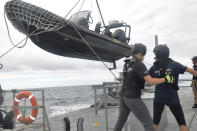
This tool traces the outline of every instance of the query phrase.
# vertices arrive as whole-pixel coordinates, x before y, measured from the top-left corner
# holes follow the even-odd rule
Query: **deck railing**
[[[104,106],[105,110],[105,115],[106,127],[106,131],[108,131],[108,118],[107,109],[109,106],[109,102],[110,104],[116,102],[114,103],[118,103],[119,99],[120,98],[114,98],[113,100],[109,99],[110,93],[110,92],[112,89],[116,90],[120,90],[120,89],[122,86],[121,82],[103,82],[103,84],[99,85],[93,85],[92,88],[94,91],[94,107],[95,115],[97,114],[100,107]],[[179,81],[195,81],[197,80],[185,79],[179,79]],[[129,130],[128,129],[128,126],[126,123],[125,131]],[[192,85],[188,85],[186,86],[180,86],[183,87],[189,87]],[[144,85],[149,86],[147,83]],[[100,89],[100,94],[98,93],[99,91]]]
[[[31,109],[38,108],[42,109],[42,122],[41,124],[35,123],[37,122],[33,123],[32,122],[32,126],[24,127],[24,126],[19,128],[21,128],[25,130],[27,128],[33,128],[35,126],[43,126],[43,131],[47,130],[46,129],[46,125],[48,130],[49,131],[51,131],[51,129],[49,121],[46,110],[45,101],[45,94],[43,89],[30,89],[18,90],[14,89],[10,90],[2,90],[2,95],[3,93],[5,97],[7,93],[12,93],[12,99],[14,102],[17,93],[21,92],[22,91],[37,92],[39,92],[41,96],[41,102],[39,106],[27,106],[25,101],[27,100],[24,100],[24,106],[20,106],[6,105],[3,104],[0,108],[1,109],[7,110],[8,108],[12,110],[15,108],[24,109]],[[14,122],[14,129],[16,126],[16,124],[21,124],[19,123],[17,123],[15,119],[14,118],[13,124]]]

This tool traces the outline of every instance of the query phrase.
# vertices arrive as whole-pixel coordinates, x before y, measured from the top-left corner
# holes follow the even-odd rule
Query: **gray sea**
[[[90,107],[94,102],[94,96],[93,92],[92,85],[82,85],[80,86],[70,86],[60,87],[40,88],[40,89],[44,90],[45,94],[45,103],[48,116],[48,117],[52,117],[68,113],[79,110],[85,108]],[[13,100],[13,98],[12,93],[5,93],[4,96],[4,105],[8,106],[7,110],[12,110],[8,107],[11,106],[12,106]],[[31,91],[31,92],[36,98],[38,102],[38,105],[41,106],[42,104],[42,93],[38,91],[38,92]],[[179,86],[189,86],[191,82],[189,81],[180,81],[179,84]],[[179,77],[182,79],[191,79],[191,75],[186,75]],[[22,103],[21,105],[25,103],[27,105],[31,105],[28,99],[24,102],[19,102]],[[39,117],[42,117],[42,109],[39,109]],[[31,113],[31,111],[29,108],[29,112]],[[37,87],[36,90],[38,89]]]
[[[40,89],[44,90],[45,96],[45,103],[48,116],[48,117],[52,117],[64,114],[78,110],[89,107],[93,104],[94,101],[93,92],[91,85],[83,85],[79,86],[72,86],[60,87],[40,88]],[[2,106],[2,107],[7,106],[7,111],[12,110],[8,107],[12,106],[13,100],[13,93],[7,92],[5,93],[3,93],[4,98],[4,102]],[[30,91],[36,98],[39,106],[43,105],[42,104],[42,92],[38,91]],[[24,105],[24,103],[28,106],[30,104],[29,100],[26,100],[25,103],[23,99],[20,101],[21,105]],[[43,109],[39,109],[39,115],[37,116],[42,116]],[[27,109],[27,112],[31,112],[32,111]],[[36,90],[39,90],[37,87]]]

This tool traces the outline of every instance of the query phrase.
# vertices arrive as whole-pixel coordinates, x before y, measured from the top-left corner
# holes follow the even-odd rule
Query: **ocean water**
[[[94,105],[94,95],[93,90],[91,85],[82,85],[80,86],[71,86],[59,87],[41,88],[42,89],[45,91],[45,102],[47,113],[49,118],[52,117],[68,113],[79,110],[85,108],[90,107],[93,103]],[[4,96],[4,105],[12,106],[13,100],[13,98],[12,93],[5,93]],[[42,106],[42,94],[41,92],[37,92],[31,91],[31,92],[36,98],[38,102],[38,105]],[[179,84],[179,86],[189,86],[191,82],[189,81],[180,81]],[[182,79],[191,79],[191,75],[189,76],[185,75],[180,77]],[[42,117],[42,109],[39,109],[39,117]],[[150,95],[144,95],[144,97],[153,97],[153,94],[148,94]],[[25,101],[25,102],[27,105],[31,105],[29,101]],[[29,108],[29,112],[31,113],[31,111]]]
[[[40,88],[40,89],[44,90],[45,94],[45,102],[47,113],[49,118],[52,117],[64,114],[78,110],[89,107],[94,103],[94,99],[93,92],[91,85],[85,85],[81,86],[72,86],[60,87]],[[3,93],[4,97],[4,102],[2,106],[8,106],[7,111],[12,110],[8,107],[11,106],[12,106],[13,100],[13,93],[9,92],[5,92],[7,93]],[[43,105],[42,104],[42,95],[41,91],[30,91],[36,98],[39,106]],[[28,99],[27,101],[26,99],[25,103],[23,98],[18,106],[26,104],[27,106],[31,105],[31,104]],[[38,118],[43,116],[42,115],[43,110],[41,109],[39,109],[39,113]],[[30,108],[25,111],[30,114],[31,112]],[[38,89],[37,87],[36,90]]]
[[[81,86],[72,86],[66,87],[52,88],[48,88],[44,89],[45,91],[46,103],[47,111],[49,115],[49,117],[51,117],[59,115],[64,114],[85,108],[89,107],[94,103],[94,99],[93,92],[91,85],[85,85]]]

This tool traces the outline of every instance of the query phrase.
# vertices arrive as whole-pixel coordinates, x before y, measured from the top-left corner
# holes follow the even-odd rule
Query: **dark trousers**
[[[146,106],[142,100],[141,99],[137,99],[125,98],[125,97],[120,99],[119,111],[119,115],[118,120],[115,126],[114,131],[122,131],[122,129],[127,120],[130,113],[131,111],[135,116],[142,124],[145,130],[146,131],[155,131],[154,128],[152,119],[148,110]]]
[[[168,106],[170,110],[173,114],[176,119],[178,124],[180,125],[178,126],[182,125],[186,125],[184,114],[182,108],[180,104],[168,104],[170,105],[166,105]],[[154,103],[154,106],[153,111],[154,109],[153,113],[154,111],[153,116],[153,120],[155,125],[159,125],[159,124],[163,110],[164,110],[164,106],[167,104],[158,103]]]

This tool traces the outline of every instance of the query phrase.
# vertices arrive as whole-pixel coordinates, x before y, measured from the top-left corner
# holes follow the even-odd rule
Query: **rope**
[[[102,14],[100,8],[98,1],[99,0],[96,0],[96,3],[99,11],[100,17],[101,15],[102,22],[104,26],[105,27],[106,27],[105,24]]]
[[[80,6],[79,10],[80,11],[85,2],[85,0],[82,2],[81,8]]]
[[[88,47],[95,55],[103,64],[110,72],[116,79],[117,77],[110,69],[104,62],[101,58],[94,50],[89,44],[83,37],[81,34],[76,28],[73,24],[71,21],[71,24],[75,30],[85,43]],[[104,19],[103,19],[99,5],[97,0],[96,0],[99,11],[103,22],[104,28],[105,26]],[[82,2],[82,4],[79,10],[80,11],[85,2],[85,0]],[[92,7],[92,2],[91,5]]]
[[[0,59],[7,54],[12,50],[15,48],[22,48],[27,44],[28,36],[28,35],[18,43],[17,44],[13,44],[15,43],[13,42],[10,34],[9,28],[5,15],[5,9],[4,12],[4,19],[6,26],[7,31],[9,39],[13,46],[13,47],[9,49],[4,53],[0,56]],[[20,44],[24,41],[25,39],[25,43],[21,46],[17,46]],[[0,68],[1,69],[3,66],[0,67]]]
[[[5,10],[4,13],[4,19],[6,26],[6,27],[8,34],[9,39],[13,46],[13,47],[7,50],[6,52],[1,55],[0,54],[0,59],[3,57],[15,48],[17,47],[18,48],[23,48],[27,43],[28,37],[35,35],[36,35],[47,32],[52,31],[56,30],[55,29],[49,30],[40,31],[40,32],[34,34],[34,32],[38,31],[36,30],[34,31],[28,35],[26,35],[26,37],[19,42],[20,43],[14,44],[14,42],[12,40],[9,29],[5,15]],[[72,10],[79,2],[80,0],[75,4],[75,5],[69,12],[65,17],[67,17],[67,16]],[[17,46],[20,44],[24,41],[25,39],[25,43],[21,46]],[[0,68],[1,69],[3,66],[0,67]],[[65,25],[66,26],[69,24]]]
[[[7,54],[12,50],[15,48],[23,48],[27,43],[28,37],[35,35],[36,35],[47,32],[55,30],[56,29],[50,30],[51,29],[47,30],[41,31],[37,33],[33,33],[39,30],[36,30],[30,33],[29,35],[27,34],[25,38],[20,41],[19,43],[15,44],[14,43],[12,40],[10,33],[9,28],[5,15],[5,9],[4,11],[4,19],[6,26],[7,31],[9,39],[13,46],[13,47],[9,49],[4,53],[0,56],[0,59]],[[72,10],[79,2],[80,0],[75,4],[75,5],[69,12],[65,17],[67,17],[67,16]],[[25,39],[25,43],[21,46],[17,46],[20,44],[24,41]],[[27,33],[28,33],[29,27],[28,25]],[[65,25],[66,26],[69,24]],[[2,67],[1,65],[1,67],[0,70]]]
[[[81,0],[79,0],[78,1],[70,10],[66,15],[64,18],[66,18],[70,13],[77,5],[80,1]]]
[[[35,32],[39,30],[36,30],[30,33],[29,35],[27,34],[25,38],[20,41],[19,43],[15,44],[14,43],[12,40],[10,33],[8,24],[6,18],[5,13],[5,9],[4,11],[4,19],[6,26],[8,34],[9,39],[13,46],[13,47],[9,49],[4,53],[0,56],[0,58],[1,58],[7,54],[16,47],[19,48],[23,48],[27,43],[28,37],[35,35],[42,34],[40,33],[45,33],[47,32],[56,30],[55,28],[53,29],[44,30],[36,33]],[[71,8],[71,9],[64,18],[66,18],[70,13],[76,6],[80,1],[81,0],[77,0],[79,1],[72,7],[74,8]],[[25,39],[25,43],[21,46],[17,46],[20,44],[24,41]],[[28,33],[29,27],[28,25],[27,33]],[[67,24],[62,27],[65,27],[69,24]],[[61,26],[60,28],[62,28]],[[2,66],[1,67],[2,69]]]
[[[8,50],[0,56],[0,59],[12,50],[21,43],[28,38],[24,38],[24,39],[20,41],[20,42],[15,45],[17,46],[14,46]]]
[[[108,69],[113,76],[117,79],[116,75],[114,74],[104,62],[101,58],[94,50],[89,44],[83,37],[81,34],[76,28],[73,24],[72,22],[71,24],[75,30],[85,43],[88,47],[94,54],[99,60],[100,61],[102,62],[104,66]]]
[[[9,29],[5,15],[5,9],[4,11],[4,18],[8,34],[9,39],[12,44],[14,47],[13,47],[7,51],[1,56],[0,57],[0,58],[7,54],[9,52],[16,47],[19,48],[23,48],[27,43],[28,37],[35,35],[41,34],[42,33],[46,33],[47,32],[57,30],[54,28],[55,29],[50,29],[46,30],[48,29],[35,33],[35,32],[39,30],[36,30],[30,33],[29,36],[27,33],[25,40],[26,40],[24,44],[22,46],[18,46],[23,40],[24,42],[24,39],[17,44],[13,44],[15,43],[12,41]],[[77,2],[70,10],[64,18],[66,18],[70,13],[77,5],[80,1],[80,0],[77,1]],[[69,24],[67,24],[61,27],[59,28],[65,27]],[[28,25],[28,28],[26,32],[28,33],[29,27]],[[56,24],[58,25],[61,21],[60,21]],[[85,0],[82,2],[84,3],[85,1]],[[83,3],[81,6],[82,8]]]
[[[93,8],[92,0],[91,1],[91,8]]]
[[[13,41],[12,40],[9,29],[6,18],[5,14],[5,10],[4,13],[4,19],[6,26],[7,31],[9,39],[13,46],[18,48],[22,48],[26,45],[27,41],[27,38],[25,42],[22,46],[15,45]]]

